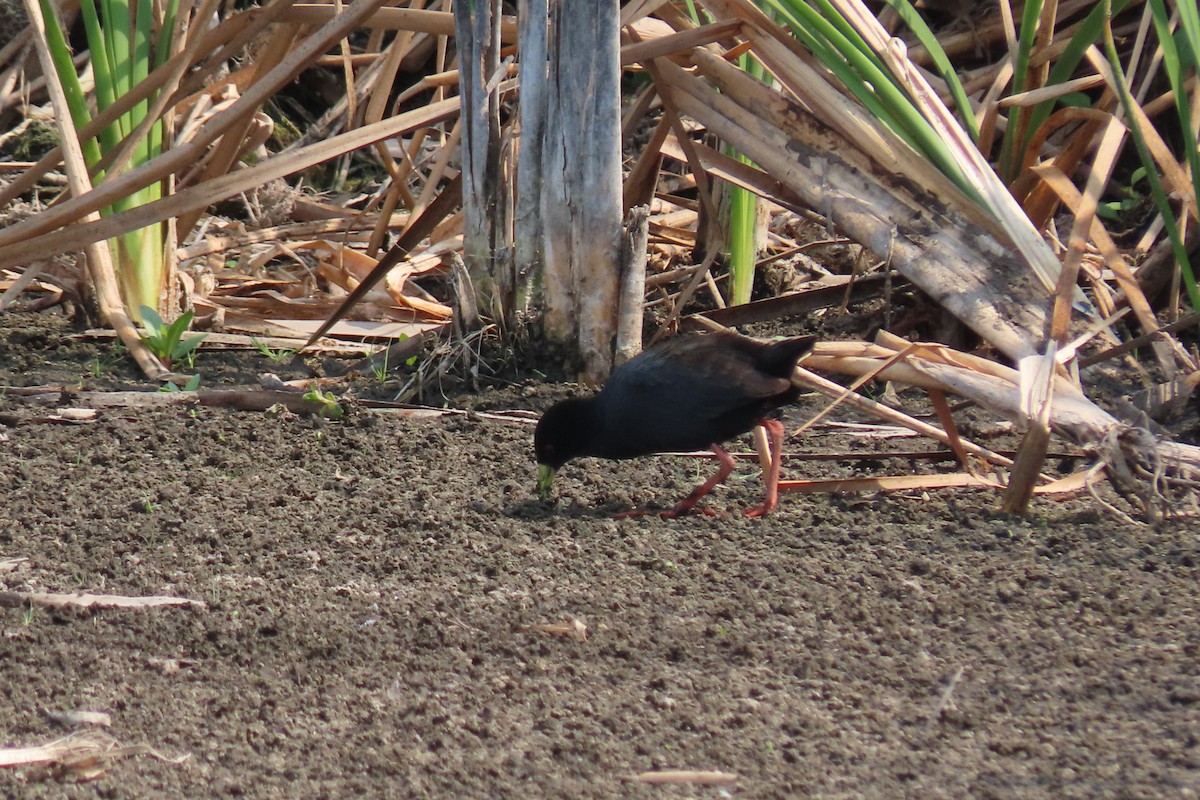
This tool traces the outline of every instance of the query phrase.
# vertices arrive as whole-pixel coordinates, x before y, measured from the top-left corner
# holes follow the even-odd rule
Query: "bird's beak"
[[[551,486],[557,471],[555,468],[547,464],[538,464],[537,492],[540,499],[545,500],[549,499]]]

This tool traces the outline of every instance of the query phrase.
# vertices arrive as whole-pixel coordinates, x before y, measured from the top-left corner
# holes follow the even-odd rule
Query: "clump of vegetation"
[[[89,0],[78,6],[88,45],[95,86],[93,111],[74,63],[72,51],[54,7],[46,1],[40,5],[45,22],[47,44],[70,111],[72,124],[77,132],[85,128],[97,113],[105,111],[167,60],[178,8],[176,1],[163,4],[156,14],[149,3],[135,6],[126,0],[99,3]],[[110,246],[123,299],[129,309],[157,306],[170,271],[167,227],[156,222],[113,238]],[[162,120],[149,117],[155,94],[106,125],[95,138],[81,138],[82,153],[97,183],[115,180],[120,171],[100,164],[131,142],[126,169],[133,170],[166,151],[169,139]],[[162,199],[165,184],[154,182],[140,188],[132,188],[100,212],[108,216]]]
[[[316,387],[311,387],[303,396],[304,400],[318,405],[317,414],[322,418],[338,420],[345,416],[345,410],[341,407],[336,398],[332,393],[324,391]]]
[[[272,348],[266,343],[256,337],[252,337],[251,342],[253,346],[259,353],[273,362],[278,363],[284,363],[292,359],[297,353],[297,349],[285,348]]]
[[[36,161],[58,146],[59,141],[57,132],[52,125],[36,120],[31,120],[21,133],[6,141],[3,148],[3,152],[11,156],[14,161]]]
[[[143,342],[162,362],[169,369],[175,363],[182,359],[187,359],[190,364],[194,358],[194,350],[206,338],[206,334],[198,334],[184,338],[193,318],[193,313],[189,311],[177,318],[174,322],[166,323],[155,310],[147,306],[142,306],[141,313],[145,332],[142,337]]]

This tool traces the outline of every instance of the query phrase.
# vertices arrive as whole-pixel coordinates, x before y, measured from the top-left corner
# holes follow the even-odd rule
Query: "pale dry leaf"
[[[731,785],[739,779],[737,774],[718,771],[678,770],[659,770],[645,772],[627,777],[627,779],[655,785],[695,784],[713,786]]]
[[[42,712],[48,720],[64,727],[98,726],[103,727],[111,727],[112,720],[111,715],[105,712],[81,710],[60,711],[46,710]]]
[[[142,608],[164,606],[190,606],[206,608],[206,604],[202,601],[168,596],[156,596],[136,597],[113,595],[100,595],[83,593],[67,594],[32,592],[0,592],[0,606],[21,607],[30,604],[55,608],[68,607],[93,608]]]
[[[573,618],[571,621],[559,623],[545,623],[526,626],[521,630],[541,632],[550,635],[567,637],[582,642],[587,642],[587,625],[577,618]]]
[[[117,759],[134,755],[148,755],[158,760],[178,765],[191,757],[187,754],[176,758],[166,757],[147,745],[139,745],[124,747],[111,735],[97,730],[86,730],[73,733],[40,746],[0,748],[0,767],[43,765],[58,775],[64,775],[78,781],[92,780],[102,775],[105,768]]]

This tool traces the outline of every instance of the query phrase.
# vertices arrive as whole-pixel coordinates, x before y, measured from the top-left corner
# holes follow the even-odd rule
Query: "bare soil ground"
[[[553,506],[532,499],[531,427],[473,415],[417,420],[358,410],[339,423],[200,408],[150,412],[106,411],[91,425],[24,424],[0,429],[0,559],[28,559],[0,572],[0,590],[182,596],[207,607],[80,611],[0,607],[0,747],[40,744],[65,734],[46,713],[79,709],[111,713],[110,734],[125,745],[147,744],[181,765],[139,756],[116,761],[98,781],[83,784],[27,768],[0,772],[0,795],[25,798],[652,797],[830,798],[1194,798],[1200,795],[1200,559],[1194,525],[1132,526],[1101,510],[1092,499],[1039,500],[1025,520],[994,514],[996,496],[962,491],[888,496],[785,496],[778,514],[752,521],[737,512],[757,499],[761,484],[749,465],[710,500],[721,516],[613,521],[612,512],[646,502],[668,507],[711,465],[681,458],[572,463],[561,473]],[[0,316],[0,384],[92,383],[90,360],[108,358],[108,347],[64,342],[44,320]],[[740,776],[731,787],[652,787],[625,777],[653,769],[719,770]],[[786,474],[896,473],[929,465],[881,457],[876,463],[792,460]],[[457,401],[464,406],[542,408],[561,388],[532,383]],[[816,435],[794,444],[797,453],[863,451],[875,442]],[[545,633],[531,626],[579,619],[587,626],[587,641]],[[242,356],[244,374],[278,370],[259,356]],[[103,381],[133,373],[115,362],[100,370]],[[5,397],[0,412],[28,415],[30,407]],[[820,406],[816,399],[788,412],[796,422]],[[201,354],[200,370],[216,370],[216,357]],[[206,371],[206,386],[232,379]]]

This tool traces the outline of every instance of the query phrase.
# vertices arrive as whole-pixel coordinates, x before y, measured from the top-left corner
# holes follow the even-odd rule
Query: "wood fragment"
[[[674,770],[661,770],[659,771],[650,771],[628,776],[625,779],[655,785],[668,785],[691,784],[714,786],[732,785],[739,779],[737,774],[718,771]]]
[[[208,606],[205,602],[191,599],[166,596],[148,596],[140,597],[113,595],[100,595],[85,593],[60,594],[54,593],[5,591],[0,593],[0,607],[20,608],[31,605],[55,608],[69,607],[107,609],[124,608],[144,608],[166,606],[189,606],[203,609]]]
[[[952,473],[946,474],[886,476],[846,479],[809,480],[780,480],[779,492],[796,492],[805,494],[855,492],[878,492],[924,490],[947,488],[964,488],[1001,489],[1005,486],[998,480],[986,478],[972,473]],[[1104,477],[1099,466],[1035,487],[1033,493],[1040,496],[1073,494],[1081,491]]]
[[[62,408],[55,413],[27,415],[10,413],[0,413],[0,425],[11,427],[26,424],[89,424],[95,422],[98,416],[94,409],[80,408]]]

